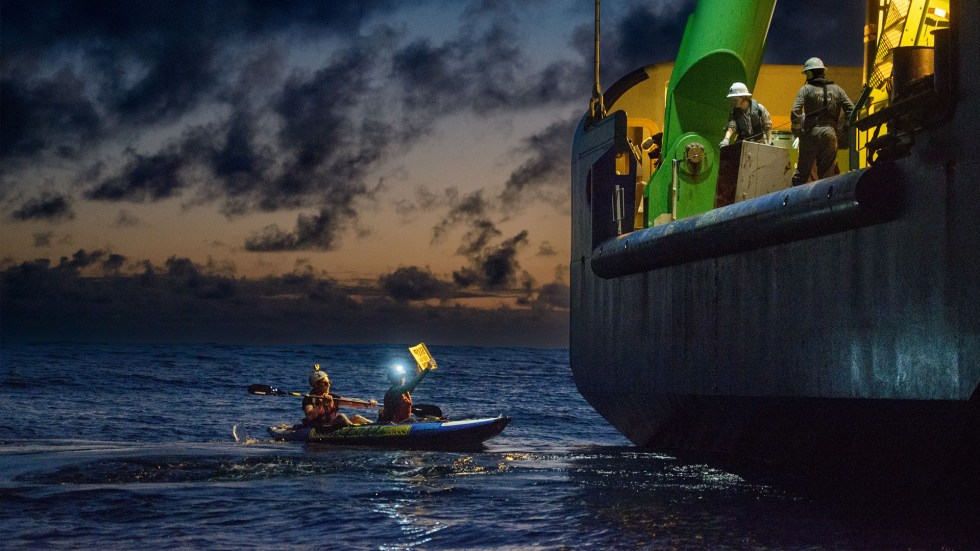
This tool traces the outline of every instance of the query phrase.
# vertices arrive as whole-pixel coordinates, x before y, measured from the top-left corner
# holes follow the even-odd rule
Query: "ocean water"
[[[254,382],[303,392],[314,361],[329,371],[336,394],[379,399],[385,391],[384,368],[394,361],[412,362],[404,346],[292,346],[4,344],[0,350],[0,547],[6,549],[305,549],[309,548],[392,549],[979,549],[974,524],[927,505],[841,502],[799,494],[770,482],[751,481],[708,465],[636,449],[605,422],[579,396],[572,381],[566,351],[430,346],[440,366],[414,392],[416,402],[439,404],[452,419],[506,415],[514,419],[505,431],[477,452],[392,451],[271,442],[264,428],[300,419],[299,398],[248,395],[245,388]]]

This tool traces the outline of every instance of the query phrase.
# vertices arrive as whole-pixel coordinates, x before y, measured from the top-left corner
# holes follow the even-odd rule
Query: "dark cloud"
[[[128,2],[67,2],[5,3],[2,43],[5,62],[2,83],[2,156],[27,160],[42,154],[74,155],[83,149],[93,152],[108,136],[150,132],[163,126],[188,129],[156,151],[127,148],[125,164],[100,177],[97,171],[86,176],[95,183],[85,195],[86,199],[108,201],[154,201],[184,195],[192,186],[198,191],[192,202],[222,201],[227,215],[292,208],[364,194],[362,175],[400,136],[377,113],[363,112],[374,101],[367,96],[367,80],[379,58],[374,35],[355,40],[348,51],[338,53],[312,75],[294,74],[284,85],[278,78],[284,54],[265,44],[299,32],[321,40],[333,33],[350,33],[377,10],[390,10],[391,2],[275,5],[217,1],[204,6],[184,3],[138,6]],[[185,118],[207,104],[219,119],[187,127]],[[39,69],[39,59],[75,64],[47,78]],[[104,173],[106,162],[92,164]],[[220,115],[230,103],[231,115]],[[279,132],[269,132],[270,122]]]
[[[497,288],[505,286],[511,283],[519,266],[516,259],[518,247],[527,243],[528,231],[522,231],[517,235],[503,242],[499,247],[483,257],[480,263],[483,272],[485,288]]]
[[[112,253],[103,261],[102,266],[103,273],[106,275],[119,275],[126,262],[126,257],[119,254]]]
[[[675,60],[688,15],[693,12],[697,0],[680,0],[669,2],[653,2],[633,5],[623,17],[614,20],[604,17],[600,27],[601,50],[601,83],[604,88],[635,69],[651,64]],[[593,79],[594,45],[594,27],[591,23],[578,26],[573,34],[573,44],[580,54],[583,69],[587,69],[587,82],[591,83]],[[580,89],[578,97],[583,96]]]
[[[54,152],[89,155],[88,170],[78,170],[85,200],[151,202],[181,198],[187,206],[216,203],[226,216],[312,207],[321,209],[318,215],[301,215],[293,232],[270,225],[244,243],[250,251],[323,250],[334,248],[340,235],[357,222],[357,208],[377,190],[365,181],[377,162],[408,149],[442,118],[464,110],[485,114],[558,104],[580,94],[585,72],[568,61],[535,68],[512,29],[518,3],[485,3],[466,12],[461,30],[446,41],[418,40],[406,44],[403,32],[382,26],[360,28],[372,14],[400,4],[384,2],[273,6],[217,1],[204,7],[185,5],[136,7],[126,2],[69,2],[17,5],[5,11],[4,53],[11,69],[4,74],[3,108],[23,115],[7,126],[3,151],[24,159]],[[284,75],[289,56],[282,39],[302,37],[321,42],[332,35],[345,37],[342,48],[325,50],[323,58]],[[481,191],[459,199],[447,196],[452,211],[434,230],[437,239],[456,225],[484,218],[489,207]],[[63,62],[66,68],[51,78],[40,73],[38,60]],[[112,158],[109,137],[130,138],[121,158]],[[540,158],[525,166],[525,171],[550,173]],[[512,186],[532,187],[531,174]],[[133,223],[132,218],[121,218],[119,226]]]
[[[469,259],[469,265],[458,270],[452,275],[456,284],[462,287],[476,286],[485,289],[494,289],[514,285],[519,266],[516,258],[518,246],[527,243],[527,231],[504,242],[497,250],[491,250],[489,244],[502,234],[489,216],[496,211],[506,215],[535,201],[545,201],[560,208],[568,204],[567,183],[569,176],[567,149],[578,121],[577,117],[553,124],[543,131],[524,140],[524,145],[516,151],[530,157],[508,178],[498,202],[492,203],[485,198],[483,188],[460,197],[454,187],[445,192],[450,207],[446,215],[433,229],[433,243],[443,238],[454,228],[464,224],[467,228],[456,253]],[[436,202],[434,195],[426,191],[427,198],[420,198],[420,201]]]
[[[238,110],[214,133],[215,141],[206,145],[207,152],[202,161],[204,173],[208,175],[204,180],[200,196],[202,202],[221,201],[222,211],[229,216],[246,213],[258,209],[260,204],[275,205],[278,201],[263,198],[268,195],[276,196],[272,181],[276,152],[272,147],[259,141],[255,115],[245,110]],[[270,207],[261,210],[275,210]]]
[[[126,258],[101,251],[81,251],[53,266],[46,258],[10,266],[0,272],[0,338],[5,342],[56,340],[112,342],[129,341],[152,342],[298,343],[426,342],[502,346],[567,346],[568,312],[557,308],[479,310],[463,306],[433,307],[377,296],[375,287],[346,287],[305,270],[279,277],[248,279],[209,273],[207,267],[173,256],[160,268],[147,261],[135,262],[126,274]],[[82,276],[74,265],[102,269],[104,277]],[[364,297],[355,301],[351,295]]]
[[[504,241],[496,247],[486,244],[491,237],[501,233],[485,221],[469,232],[459,253],[470,258],[470,264],[453,273],[454,282],[461,287],[476,287],[487,290],[514,288],[520,268],[517,258],[518,249],[527,243],[528,231],[521,231],[515,236]]]
[[[464,236],[461,244],[455,254],[471,257],[479,256],[487,247],[489,242],[494,238],[502,234],[496,227],[494,223],[485,218],[481,218],[474,221],[471,227]]]
[[[275,120],[280,124],[274,141],[263,140],[258,114],[243,106],[235,110],[223,121],[193,128],[154,154],[145,155],[128,150],[129,162],[116,174],[103,179],[85,195],[92,200],[154,201],[185,195],[194,189],[193,203],[220,202],[222,211],[229,217],[255,211],[267,212],[323,204],[319,216],[301,216],[293,233],[270,226],[246,242],[246,249],[254,251],[317,249],[326,250],[335,246],[337,236],[356,218],[355,203],[361,199],[370,199],[378,187],[366,184],[365,174],[376,161],[403,141],[392,125],[380,121],[375,114],[366,117],[355,109],[370,86],[366,80],[372,55],[362,50],[363,44],[356,44],[319,71],[293,74],[273,98]]]
[[[570,306],[570,289],[568,285],[558,282],[554,282],[543,285],[538,291],[536,302],[545,306],[553,308],[568,309]]]
[[[130,148],[125,152],[128,161],[113,175],[102,177],[104,165],[100,163],[92,167],[86,179],[98,181],[84,195],[89,200],[151,202],[182,196],[189,190],[197,189],[197,203],[220,201],[225,214],[239,214],[255,209],[262,193],[271,186],[268,173],[274,162],[274,153],[269,147],[257,144],[254,117],[248,112],[236,111],[226,120],[220,123],[189,128],[179,139],[169,143],[153,154],[141,154]]]
[[[166,260],[165,265],[166,270],[161,278],[172,291],[179,294],[185,293],[204,300],[221,299],[229,299],[237,294],[239,282],[231,275],[216,273],[207,266],[199,266],[187,258],[172,256]],[[157,273],[152,268],[148,267],[147,272]]]
[[[74,218],[74,216],[69,199],[62,195],[55,193],[44,193],[40,196],[29,200],[11,214],[13,218],[21,221],[36,220],[59,221]]]
[[[257,252],[291,251],[302,250],[333,250],[337,244],[337,234],[341,228],[342,220],[337,216],[354,216],[352,211],[344,213],[323,209],[318,214],[310,215],[300,214],[297,219],[296,228],[291,232],[284,232],[275,224],[267,226],[259,233],[247,239],[245,243],[245,250]]]
[[[63,68],[50,77],[24,78],[20,75],[3,76],[0,80],[0,145],[0,160],[6,163],[26,160],[38,155],[53,154],[60,157],[74,158],[87,143],[99,137],[103,130],[103,122],[94,103],[86,96],[86,82],[72,70]],[[2,32],[9,33],[9,26],[5,24]]]
[[[256,175],[264,174],[273,163],[272,154],[269,150],[259,151],[256,146],[256,130],[254,120],[248,112],[235,112],[233,117],[228,121],[224,142],[211,156],[210,161],[213,174],[218,178],[225,182],[225,188],[235,195],[236,191],[248,188],[247,180]]]
[[[178,278],[182,278],[188,280],[200,277],[201,271],[191,260],[185,257],[180,257],[172,256],[165,261],[165,266],[167,269],[167,275]]]
[[[119,201],[123,200],[136,202],[165,200],[178,195],[189,183],[184,171],[191,163],[191,158],[199,152],[193,149],[171,147],[158,153],[150,155],[142,155],[131,149],[127,150],[128,161],[119,174],[106,179],[93,188],[85,192],[85,197],[92,200],[111,201]]]
[[[400,301],[423,300],[433,298],[441,298],[446,296],[450,288],[450,284],[439,279],[428,270],[412,266],[399,268],[394,271],[379,278],[379,284],[383,291],[396,300]]]
[[[459,198],[454,188],[446,191],[450,201],[450,210],[441,222],[433,228],[433,241],[439,241],[453,228],[464,224],[467,228],[456,251],[457,255],[465,257],[468,261],[466,265],[453,273],[453,283],[462,288],[474,287],[485,290],[512,289],[517,282],[520,266],[517,257],[519,248],[527,244],[529,233],[525,230],[495,246],[493,242],[503,234],[487,215],[494,208],[483,198],[483,190],[478,190]]]
[[[686,25],[688,15],[694,11],[697,0],[682,0],[671,2],[659,2],[634,6],[621,20],[614,22],[616,39],[613,52],[615,56],[628,63],[632,69],[644,64],[674,59]],[[648,60],[643,61],[644,55]]]
[[[124,210],[120,210],[118,215],[113,225],[120,228],[133,227],[139,225],[139,219],[132,214],[128,211]]]
[[[241,109],[249,106],[254,107],[261,102],[268,89],[270,83],[280,82],[288,66],[288,53],[285,48],[277,44],[271,44],[264,46],[257,46],[243,57],[241,66],[237,72],[237,77],[230,80],[217,95],[220,99]]]
[[[478,224],[490,224],[484,219],[491,207],[483,195],[482,189],[472,192],[460,197],[456,188],[448,188],[445,193],[450,207],[446,215],[433,229],[433,242],[439,241],[453,228],[461,224],[472,223],[476,221],[486,221]]]
[[[457,101],[459,97],[451,92],[466,86],[450,66],[449,49],[436,47],[428,40],[418,40],[405,48],[394,56],[393,73],[396,79],[401,82],[407,93],[405,102],[409,109],[425,109],[427,113],[445,109],[444,104]]]
[[[464,25],[457,37],[435,45],[430,39],[421,39],[413,42],[393,55],[392,78],[401,85],[405,104],[409,111],[425,117],[456,112],[465,109],[485,114],[508,110],[523,110],[564,102],[579,97],[588,82],[584,70],[566,62],[552,64],[544,68],[534,68],[524,52],[517,46],[520,42],[507,26],[496,23],[481,31],[474,26]]]
[[[219,76],[212,44],[204,39],[211,37],[203,37],[186,40],[177,40],[167,44],[159,56],[152,60],[138,83],[123,91],[113,104],[114,111],[129,124],[142,124],[173,120],[199,106],[217,86]]]
[[[78,249],[70,258],[65,256],[61,257],[58,264],[55,269],[64,274],[77,275],[84,269],[97,264],[107,257],[109,253],[102,250],[87,251],[83,249]]]
[[[50,230],[45,232],[33,233],[34,243],[35,248],[42,248],[50,246],[52,240],[54,235]]]
[[[531,199],[543,199],[553,204],[567,205],[569,201],[567,187],[570,176],[568,149],[579,121],[579,115],[573,118],[554,123],[542,131],[523,140],[523,146],[517,151],[530,155],[529,159],[520,165],[509,177],[500,198],[503,205],[507,210],[527,204]]]
[[[521,295],[517,298],[517,303],[524,306],[532,305],[532,299],[536,283],[533,277],[528,272],[522,272],[519,277],[518,285]]]
[[[542,257],[549,257],[556,256],[557,252],[551,243],[546,241],[541,243],[537,256]]]
[[[408,218],[420,211],[426,211],[434,207],[439,206],[442,202],[442,197],[431,191],[424,185],[420,185],[415,187],[415,200],[401,199],[394,200],[393,204],[397,214],[404,218]],[[459,191],[454,188],[447,188],[447,195],[450,191],[457,196]]]
[[[529,233],[525,230],[495,246],[494,241],[501,237],[502,233],[488,215],[496,208],[483,197],[483,190],[479,190],[460,197],[454,188],[448,188],[445,195],[450,208],[447,214],[433,229],[433,242],[441,240],[455,227],[462,226],[466,227],[455,254],[467,258],[467,264],[452,274],[453,283],[460,288],[476,288],[489,291],[515,288],[520,272],[520,265],[517,257],[520,248],[527,244]],[[430,201],[434,202],[435,196],[425,191]]]
[[[379,0],[371,2],[291,2],[287,3],[263,2],[242,2],[235,0],[213,0],[204,5],[190,2],[162,3],[135,3],[124,0],[38,0],[31,2],[3,2],[4,32],[0,39],[3,49],[15,57],[30,57],[43,52],[82,47],[94,54],[110,55],[114,52],[127,52],[149,60],[171,54],[166,46],[182,42],[192,43],[206,38],[212,41],[254,41],[279,33],[307,35],[326,32],[357,31],[363,22],[375,13],[386,13],[399,3],[389,0]]]
[[[367,80],[372,53],[356,45],[338,57],[328,66],[310,75],[295,74],[287,81],[275,102],[275,109],[282,123],[278,136],[279,146],[287,157],[282,170],[264,191],[258,206],[265,211],[303,206],[309,197],[319,197],[324,204],[348,206],[357,198],[370,192],[363,179],[371,166],[393,147],[404,142],[402,131],[375,112],[364,113],[352,108],[362,104],[370,86]]]

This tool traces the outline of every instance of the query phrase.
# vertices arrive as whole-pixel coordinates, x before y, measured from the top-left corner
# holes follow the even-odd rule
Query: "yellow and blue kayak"
[[[499,416],[493,418],[471,419],[452,421],[420,421],[412,423],[390,424],[371,424],[347,427],[331,430],[324,430],[297,425],[283,424],[267,428],[269,433],[276,440],[361,446],[387,447],[394,448],[451,449],[473,448],[501,433],[510,421],[509,417]]]

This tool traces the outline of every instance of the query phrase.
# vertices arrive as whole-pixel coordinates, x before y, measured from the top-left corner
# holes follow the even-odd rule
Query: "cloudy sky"
[[[565,346],[567,337],[570,142],[591,93],[593,3],[585,0],[159,1],[1,0],[0,5],[0,258],[2,335],[4,339],[158,340],[252,342],[449,342],[471,344]],[[860,64],[863,2],[790,0],[778,3],[765,61],[796,64],[815,54],[831,64]],[[603,85],[641,65],[673,59],[692,0],[606,1],[602,4]]]

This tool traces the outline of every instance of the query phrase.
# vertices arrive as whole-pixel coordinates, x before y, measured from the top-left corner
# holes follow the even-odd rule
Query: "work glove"
[[[799,149],[799,139],[797,136],[792,143],[792,148],[795,150]]]
[[[719,145],[719,148],[723,147],[728,146],[730,142],[728,138],[726,138],[722,140]]]

